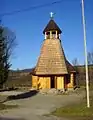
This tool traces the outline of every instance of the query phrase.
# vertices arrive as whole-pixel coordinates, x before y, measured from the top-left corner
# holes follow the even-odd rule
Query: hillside
[[[5,83],[5,87],[31,87],[31,73],[33,72],[34,68],[30,68],[30,69],[16,70],[17,71],[13,70],[10,70],[8,81]],[[78,85],[78,86],[85,85],[86,81],[85,83],[85,66],[83,65],[81,66],[74,66],[77,72],[76,78],[78,82],[77,81]],[[93,65],[89,65],[89,78],[90,84],[93,84]]]

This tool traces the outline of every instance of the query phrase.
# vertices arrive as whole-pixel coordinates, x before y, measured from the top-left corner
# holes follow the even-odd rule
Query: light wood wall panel
[[[57,77],[57,89],[64,89],[64,76],[60,77]]]
[[[37,89],[38,87],[38,76],[32,76],[32,87]]]

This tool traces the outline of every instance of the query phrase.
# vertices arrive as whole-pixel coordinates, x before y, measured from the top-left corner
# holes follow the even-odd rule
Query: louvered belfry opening
[[[54,21],[55,20],[51,19],[45,28],[43,32],[44,35],[45,33],[45,39],[59,39],[60,37],[60,35],[62,32],[58,26]]]
[[[35,73],[33,77],[33,82],[34,86],[38,84],[39,84],[39,88],[38,89],[50,88],[63,89],[67,88],[69,83],[66,82],[68,77],[66,76],[70,76],[70,74],[72,75],[71,80],[72,78],[72,83],[70,84],[73,84],[73,77],[72,73],[75,73],[75,69],[74,71],[73,67],[66,59],[62,45],[62,43],[60,39],[60,35],[62,32],[58,26],[53,19],[51,19],[45,28],[43,32],[43,33],[45,37],[44,41],[43,41],[40,53],[40,56],[39,56],[34,72],[35,70]]]

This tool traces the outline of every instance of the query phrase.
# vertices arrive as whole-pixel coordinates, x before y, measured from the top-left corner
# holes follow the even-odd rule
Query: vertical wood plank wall
[[[51,78],[49,77],[44,77],[32,76],[32,87],[38,89],[46,89],[44,88],[50,89],[51,87]],[[64,76],[55,76],[55,88],[58,89],[64,89],[65,88],[65,84],[66,84],[64,80],[66,80],[64,78],[66,77]],[[67,88],[73,88],[74,86],[74,75],[72,72],[70,75],[70,83],[67,84]]]
[[[50,86],[51,82],[50,81],[50,77],[47,77],[47,88],[50,89],[51,87]]]
[[[70,83],[68,83],[67,87],[69,88],[73,88],[74,86],[74,74],[72,72],[70,75]]]
[[[64,89],[64,76],[60,77],[57,77],[57,89]]]
[[[32,76],[32,87],[37,89],[38,87],[38,76]]]
[[[50,77],[39,77],[39,82],[38,83],[40,84],[39,89],[43,89],[48,88],[50,89]]]
[[[74,85],[74,75],[75,74],[71,73],[70,77],[70,81],[72,88]]]

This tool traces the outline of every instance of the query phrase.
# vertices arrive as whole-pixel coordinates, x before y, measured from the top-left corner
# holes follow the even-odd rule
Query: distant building
[[[54,88],[58,89],[67,90],[70,88],[72,88],[73,89],[76,85],[75,79],[76,73],[73,66],[69,63],[65,56],[64,51],[61,44],[62,44],[60,39],[60,35],[62,32],[58,26],[53,19],[52,17],[49,22],[45,28],[43,32],[45,38],[42,45],[41,50],[41,52],[35,68],[32,74],[32,87],[36,88],[37,89],[43,89],[47,88],[49,89]]]

